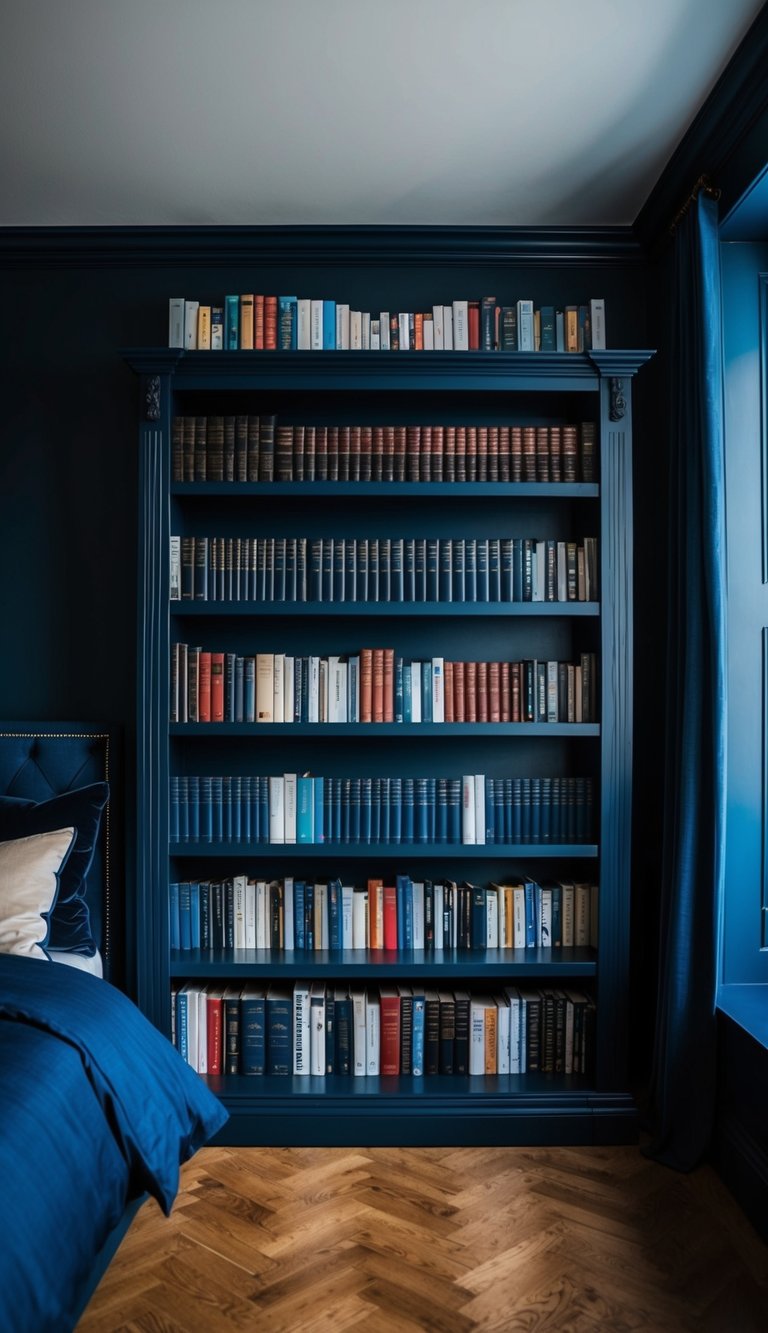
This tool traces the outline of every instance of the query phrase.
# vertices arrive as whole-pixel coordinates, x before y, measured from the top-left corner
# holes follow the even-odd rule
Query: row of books
[[[183,1058],[201,1074],[278,1075],[300,1077],[341,1075],[354,1077],[459,1075],[488,1076],[534,1072],[572,1074],[586,1073],[592,1060],[595,1001],[580,991],[511,985],[485,992],[426,989],[417,983],[370,986],[298,981],[293,985],[248,983],[228,986],[190,981],[171,991],[172,1039]]]
[[[241,874],[218,880],[173,881],[169,887],[169,924],[171,948],[184,952],[265,950],[277,956],[296,951],[311,954],[325,950],[403,951],[443,952],[458,949],[524,949],[594,947],[598,944],[598,885],[567,880],[541,883],[531,877],[508,883],[486,885],[422,879],[398,873],[392,881],[370,877],[364,885],[343,884],[341,879],[290,877],[263,881]]]
[[[171,645],[170,722],[320,723],[587,722],[596,721],[596,654],[583,652],[578,662],[530,659],[509,662],[453,661],[437,657],[422,661],[406,661],[391,648],[362,648],[356,655],[300,656],[281,653],[260,653],[244,656],[176,642]]]
[[[593,826],[593,783],[590,777],[494,777],[482,774],[453,777],[326,777],[291,773],[269,776],[172,775],[170,779],[170,839],[172,843],[322,844],[435,844],[453,845],[587,843]]]
[[[455,300],[415,312],[363,311],[332,299],[233,293],[210,303],[197,298],[169,297],[169,346],[193,350],[244,350],[499,351],[551,351],[578,352],[606,348],[605,302],[601,297],[577,304],[535,306],[533,299],[523,298],[504,305],[494,296]]]
[[[596,425],[592,421],[575,424],[464,425],[460,424],[360,425],[277,424],[276,414],[187,415],[172,419],[172,478],[174,482],[213,481],[245,482],[300,481],[411,481],[594,482],[595,476]]]
[[[580,541],[522,537],[490,539],[460,538],[306,538],[174,536],[170,540],[170,600],[288,602],[493,602],[546,602],[595,601],[598,595],[598,564],[597,539],[589,536]]]

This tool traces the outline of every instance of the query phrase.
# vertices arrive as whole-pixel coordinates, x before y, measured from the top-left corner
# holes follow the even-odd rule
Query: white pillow
[[[99,978],[103,978],[103,961],[100,953],[97,949],[94,955],[89,957],[70,952],[50,949],[47,953],[50,961],[85,971]]]
[[[75,828],[67,828],[0,843],[0,953],[20,954],[47,960],[46,946],[49,932],[48,916],[54,906],[59,886],[59,873],[67,858],[75,838]]]

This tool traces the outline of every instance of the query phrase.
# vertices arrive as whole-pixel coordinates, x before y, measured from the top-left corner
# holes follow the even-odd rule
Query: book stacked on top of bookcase
[[[457,351],[579,352],[606,349],[604,298],[595,298],[559,307],[548,304],[536,305],[530,297],[501,302],[494,296],[458,299],[417,311],[358,310],[336,300],[245,293],[230,294],[213,301],[181,297],[169,298],[169,346],[187,350],[232,351],[284,350]]]

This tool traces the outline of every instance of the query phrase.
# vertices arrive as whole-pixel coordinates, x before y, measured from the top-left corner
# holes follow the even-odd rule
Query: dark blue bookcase
[[[127,351],[125,357],[141,382],[137,770],[137,979],[139,1004],[161,1031],[170,1032],[170,985],[182,979],[235,980],[427,980],[434,986],[526,983],[588,990],[598,1005],[591,1074],[353,1078],[210,1077],[232,1115],[219,1141],[236,1144],[541,1144],[627,1141],[635,1135],[635,1109],[628,1087],[629,896],[632,772],[632,384],[651,352],[618,350],[583,353],[182,352],[174,348]],[[599,948],[455,951],[437,955],[346,952],[277,955],[264,951],[173,953],[169,947],[168,886],[171,880],[248,873],[262,879],[303,872],[365,878],[407,872],[412,862],[422,876],[502,882],[514,875],[597,880],[600,887]],[[384,634],[405,657],[556,658],[593,650],[598,660],[598,721],[585,724],[169,724],[170,643],[200,640],[210,622],[210,638],[234,651],[345,652]],[[169,777],[183,772],[238,772],[415,773],[428,764],[434,772],[587,773],[595,785],[595,836],[589,844],[454,846],[287,846],[169,843]],[[495,536],[532,529],[544,536],[599,536],[600,603],[245,603],[169,602],[169,540],[172,533],[240,532],[344,536]],[[171,482],[171,419],[175,413],[261,410],[305,420],[536,422],[593,420],[599,443],[595,483],[359,482],[218,483]]]

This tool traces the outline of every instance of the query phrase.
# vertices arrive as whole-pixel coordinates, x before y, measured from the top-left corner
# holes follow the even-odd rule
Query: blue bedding
[[[223,1125],[228,1115],[201,1080],[125,996],[103,980],[72,968],[25,957],[4,955],[0,963],[0,1329],[58,1333],[73,1327],[94,1259],[130,1201],[148,1192],[168,1214],[178,1187],[179,1165]]]

